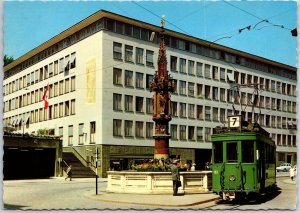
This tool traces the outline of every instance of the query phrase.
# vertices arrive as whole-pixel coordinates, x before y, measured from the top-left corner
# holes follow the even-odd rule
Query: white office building
[[[130,160],[137,159],[152,158],[154,148],[152,112],[152,94],[149,90],[150,82],[157,68],[158,38],[160,27],[105,11],[99,11],[45,42],[4,67],[3,93],[4,97],[4,125],[13,125],[18,133],[42,134],[46,131],[50,134],[62,136],[64,150],[72,150],[84,160],[95,162],[95,147],[99,152],[99,175],[106,176],[107,169],[114,166],[125,168]],[[214,127],[226,125],[228,115],[232,115],[235,109],[237,114],[241,114],[249,121],[256,121],[269,132],[277,145],[277,162],[296,162],[297,145],[296,140],[296,68],[257,56],[219,45],[170,30],[166,30],[165,38],[167,46],[168,69],[176,84],[176,90],[172,97],[172,120],[170,124],[170,156],[179,155],[182,161],[193,160],[200,169],[211,156],[210,136]],[[43,95],[48,84],[48,94],[49,107],[44,109]],[[236,95],[236,85],[240,85],[240,96]],[[150,41],[151,32],[157,32],[154,40]],[[259,90],[255,90],[253,85],[257,85]]]

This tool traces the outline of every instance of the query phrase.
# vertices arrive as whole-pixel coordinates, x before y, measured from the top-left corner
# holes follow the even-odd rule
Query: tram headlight
[[[236,179],[235,175],[231,174],[229,177],[230,182],[231,181],[235,181]]]

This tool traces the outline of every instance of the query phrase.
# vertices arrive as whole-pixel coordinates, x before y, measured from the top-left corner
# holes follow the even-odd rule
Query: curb
[[[219,197],[215,198],[213,198],[197,202],[193,203],[185,204],[172,205],[168,204],[164,204],[146,203],[133,202],[121,201],[112,200],[106,199],[102,199],[97,197],[95,197],[99,195],[84,195],[85,198],[97,201],[105,202],[116,203],[128,204],[139,205],[149,206],[166,207],[185,207],[198,205],[211,202],[218,200],[219,200]]]

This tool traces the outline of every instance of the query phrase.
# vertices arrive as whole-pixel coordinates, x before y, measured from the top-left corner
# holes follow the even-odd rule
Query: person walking
[[[295,169],[296,171],[295,166],[294,166],[290,168],[290,177],[292,181],[293,181],[293,180],[295,176]]]
[[[67,177],[65,179],[66,181],[69,177],[71,182],[72,180],[72,165],[70,165],[67,170],[66,173],[67,173]]]
[[[178,189],[179,185],[178,185],[180,181],[179,168],[178,170],[177,163],[178,161],[176,160],[175,159],[170,167],[172,175],[173,189],[173,196],[177,196]]]

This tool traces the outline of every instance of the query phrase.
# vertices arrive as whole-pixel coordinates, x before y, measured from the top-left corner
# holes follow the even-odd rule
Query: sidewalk
[[[165,195],[167,194],[158,194],[160,195],[154,194],[147,195],[141,194],[131,194],[109,193],[102,191],[97,195],[83,195],[87,198],[97,201],[105,202],[118,203],[137,205],[149,206],[166,207],[185,207],[197,205],[214,201],[219,199],[219,195],[215,195],[210,192],[209,193],[195,194],[179,194],[178,196],[174,196],[171,194]]]

